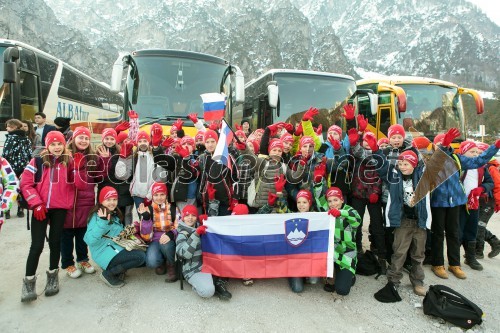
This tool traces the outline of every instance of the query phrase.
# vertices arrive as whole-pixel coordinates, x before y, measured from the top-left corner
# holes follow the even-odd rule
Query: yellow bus
[[[378,94],[378,109],[376,113],[371,113],[370,104],[366,97],[358,97],[358,112],[366,117],[369,123],[368,129],[374,132],[378,139],[386,137],[389,126],[401,123],[407,132],[412,128],[416,130],[419,135],[424,135],[432,141],[436,135],[443,133],[454,126],[460,130],[462,136],[456,141],[462,141],[466,139],[465,121],[461,95],[469,93],[475,100],[477,114],[483,114],[484,106],[482,98],[477,91],[460,87],[453,83],[430,78],[406,76],[392,76],[381,79],[363,79],[356,82],[358,89],[370,89]]]

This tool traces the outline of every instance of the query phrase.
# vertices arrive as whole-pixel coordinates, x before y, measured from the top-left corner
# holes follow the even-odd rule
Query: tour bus
[[[26,44],[17,41],[0,39],[0,54],[3,53],[4,64],[0,69],[0,75],[3,79],[0,91],[0,145],[3,145],[5,138],[5,121],[14,118],[21,120],[33,120],[35,112],[45,112],[49,124],[57,117],[66,117],[71,118],[71,127],[86,126],[92,131],[92,143],[101,142],[100,134],[104,128],[115,126],[123,119],[123,99],[118,93],[112,92],[106,84],[97,81],[53,56]]]
[[[369,128],[380,138],[386,137],[389,126],[400,123],[408,133],[413,131],[415,135],[424,135],[432,141],[437,134],[444,133],[450,128],[455,127],[459,129],[462,135],[456,142],[465,140],[466,130],[461,95],[469,93],[475,100],[477,114],[483,114],[484,106],[482,98],[475,90],[462,88],[453,83],[430,78],[403,76],[393,76],[382,79],[365,79],[356,81],[358,88],[372,90],[378,93],[378,111],[372,114],[367,98],[358,98],[358,112],[368,118]],[[401,96],[406,94],[406,107],[401,107]]]
[[[233,105],[244,101],[244,78],[240,69],[236,66],[221,58],[206,54],[188,51],[155,49],[133,51],[129,54],[119,56],[113,67],[111,82],[111,88],[115,91],[121,91],[124,73],[126,77],[124,84],[124,111],[135,110],[139,115],[140,128],[147,131],[152,123],[159,123],[163,126],[165,134],[169,134],[170,126],[178,119],[185,121],[185,134],[192,136],[196,134],[193,124],[186,120],[189,113],[197,113],[199,119],[203,119],[203,103],[200,95],[206,93],[224,93],[226,97],[226,109],[225,119],[231,119]]]
[[[252,130],[259,128],[264,128],[270,124],[282,121],[296,125],[301,119],[304,113],[311,107],[319,108],[319,114],[313,121],[314,126],[322,125],[324,135],[331,124],[337,124],[342,125],[342,107],[350,99],[363,96],[376,101],[376,96],[372,95],[370,90],[364,91],[357,89],[355,81],[353,77],[346,75],[305,70],[272,69],[245,85],[245,104],[235,108],[232,119],[232,124],[239,124],[243,121],[248,121]]]

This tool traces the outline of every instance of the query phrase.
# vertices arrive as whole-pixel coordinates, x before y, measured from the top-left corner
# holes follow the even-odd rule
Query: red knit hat
[[[213,130],[209,129],[207,129],[204,134],[204,142],[206,142],[209,138],[213,139],[217,142],[218,141],[218,137],[217,133]]]
[[[99,196],[99,203],[101,204],[106,200],[112,198],[118,198],[118,192],[113,187],[109,186],[106,186],[102,188],[100,193]]]
[[[204,138],[204,132],[200,132],[202,131],[198,132],[197,133],[195,137],[195,141],[198,142],[196,141],[202,140],[203,142]]]
[[[296,196],[296,200],[298,201],[298,199],[302,197],[307,199],[309,203],[311,206],[312,204],[312,195],[310,191],[309,190],[305,190],[303,189],[298,192]]]
[[[460,145],[460,154],[464,154],[471,149],[476,148],[477,146],[475,142],[469,141],[463,141]]]
[[[377,145],[380,146],[384,144],[388,144],[390,143],[388,138],[382,138],[377,141]]]
[[[144,131],[139,131],[137,135],[136,142],[137,140],[137,144],[141,139],[144,139],[148,141],[149,144],[150,140],[150,136]]]
[[[193,215],[197,217],[198,219],[198,209],[193,205],[186,205],[182,211],[182,218],[183,218],[188,215]]]
[[[423,136],[419,137],[417,137],[412,140],[412,146],[418,149],[426,149],[429,145],[431,143],[429,139],[427,137]]]
[[[294,141],[293,137],[290,133],[286,132],[286,133],[282,135],[281,140],[282,142],[286,142],[293,143]]]
[[[403,152],[399,155],[398,160],[405,161],[405,160],[409,162],[413,167],[414,168],[417,166],[418,162],[418,158],[416,154],[412,151],[410,150],[408,150]]]
[[[443,140],[445,136],[445,134],[437,134],[439,135],[435,136],[433,143],[436,145],[442,143]]]
[[[152,195],[154,195],[158,193],[163,193],[167,194],[167,187],[165,183],[160,182],[156,182],[152,184],[151,191]]]
[[[483,151],[487,150],[490,146],[488,144],[481,142],[477,142],[479,143],[476,143],[477,148],[481,150],[482,151]]]
[[[235,132],[235,136],[237,137],[241,137],[242,136],[246,139],[247,137],[243,130],[238,130]]]
[[[365,131],[363,135],[363,139],[364,141],[367,137],[371,137],[376,140],[376,138],[375,134],[369,131]]]
[[[332,132],[333,131],[337,133],[341,138],[342,134],[342,130],[339,126],[335,125],[331,125],[333,126],[330,126],[327,132],[328,133]]]
[[[337,187],[330,187],[327,191],[326,195],[327,199],[329,197],[336,197],[340,199],[344,200],[342,193],[342,191]]]
[[[121,132],[117,135],[116,140],[118,144],[120,144],[128,138],[128,134],[124,132]]]
[[[117,134],[114,128],[107,128],[102,131],[102,139],[103,141],[105,137],[110,136],[114,138],[116,141],[117,137]]]
[[[390,126],[388,130],[388,137],[389,139],[394,135],[398,134],[405,138],[405,131],[403,126],[399,124],[395,124],[395,125]]]
[[[242,204],[239,204],[235,205],[232,211],[232,215],[247,215],[249,214],[249,210],[247,206],[248,205]]]
[[[191,137],[186,135],[186,136],[183,137],[180,142],[181,145],[187,144],[191,146],[195,146],[195,140]]]
[[[259,143],[255,140],[250,140],[246,142],[252,144],[254,152],[254,154],[257,154],[259,151]]]
[[[271,152],[272,149],[279,148],[282,150],[283,150],[283,142],[279,139],[272,139],[269,144],[268,148],[268,152]]]
[[[48,133],[47,134],[45,138],[45,146],[48,147],[51,143],[55,142],[59,142],[63,144],[64,145],[66,145],[66,141],[64,136],[61,132],[57,131],[52,131]]]
[[[73,139],[80,135],[84,135],[90,138],[91,137],[91,133],[89,129],[87,127],[79,126],[77,127],[76,127],[73,133],[72,139],[73,137]]]
[[[308,136],[304,136],[300,139],[299,146],[299,150],[306,144],[310,144],[314,146],[314,141],[312,137]]]

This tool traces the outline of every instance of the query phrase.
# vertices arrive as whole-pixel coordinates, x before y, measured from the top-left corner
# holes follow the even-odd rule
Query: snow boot
[[[28,277],[23,278],[23,282],[22,293],[21,302],[29,302],[33,301],[37,299],[36,286],[36,277],[35,275],[32,279],[28,279]]]
[[[476,250],[476,241],[469,241],[466,243],[465,264],[469,265],[472,269],[476,270],[481,271],[483,270],[483,266],[478,262],[475,256]]]
[[[176,268],[175,264],[171,264],[167,262],[166,267],[166,272],[167,276],[165,280],[165,282],[169,283],[176,282],[178,279],[177,275]]]
[[[59,291],[59,282],[58,275],[59,269],[57,269],[52,272],[48,271],[46,272],[47,276],[47,281],[45,289],[45,296],[51,296],[56,295]]]
[[[475,253],[476,255],[476,259],[483,259],[484,257],[484,249],[485,241],[486,227],[484,226],[479,225],[478,227],[476,239],[476,249]]]
[[[222,278],[214,276],[215,293],[219,298],[221,300],[229,300],[232,298],[232,294],[227,290],[227,279]]]
[[[493,258],[500,254],[500,240],[488,230],[486,230],[486,233],[485,240],[489,243],[491,247],[491,251],[488,255],[489,258]]]

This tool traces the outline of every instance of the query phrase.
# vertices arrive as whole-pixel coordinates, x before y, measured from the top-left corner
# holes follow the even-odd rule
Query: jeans
[[[407,256],[408,251],[410,248],[410,253],[412,265],[411,271],[409,277],[413,286],[419,285],[423,286],[423,281],[425,276],[422,264],[425,257],[426,230],[418,226],[418,221],[416,220],[403,219],[401,222],[401,226],[395,229],[394,233],[393,254],[391,260],[391,264],[387,271],[387,279],[395,284],[399,284],[403,276],[402,269]]]
[[[353,273],[347,269],[340,269],[339,265],[335,264],[334,266],[335,272],[335,292],[339,295],[348,295],[352,286],[354,277]]]
[[[209,298],[213,296],[215,292],[215,288],[212,275],[208,273],[199,272],[194,274],[186,281],[191,285],[193,290],[201,297],[205,298]]]
[[[370,222],[369,231],[371,235],[370,239],[377,250],[378,257],[386,259],[385,234],[383,223],[382,209],[380,201],[376,203],[371,203],[366,199],[352,198],[352,206],[359,214],[361,218],[361,224],[358,228],[356,235],[356,242],[358,251],[362,251],[362,230],[364,213],[367,207],[370,217]]]
[[[171,240],[165,244],[160,244],[159,241],[154,241],[150,243],[147,249],[146,253],[145,264],[146,262],[146,267],[151,268],[155,268],[161,266],[166,260],[168,263],[173,265],[175,262],[175,241]]]
[[[86,232],[87,228],[86,227],[82,228],[69,228],[63,229],[62,233],[61,242],[61,268],[66,269],[67,267],[75,265],[73,254],[73,248],[75,249],[77,262],[83,262],[89,260],[88,255],[88,250],[87,245],[84,240],[84,236]],[[72,240],[75,239],[75,242]]]
[[[32,217],[31,230],[31,244],[26,265],[26,276],[32,276],[36,274],[40,256],[43,250],[47,227],[50,221],[50,226],[48,240],[50,251],[50,263],[49,268],[50,270],[57,269],[59,266],[61,247],[61,237],[66,216],[67,210],[63,209],[49,209],[46,215],[46,219],[42,221],[37,220],[33,215]]]
[[[476,241],[478,226],[479,214],[479,210],[466,210],[466,205],[460,207],[460,223],[459,236],[461,243],[464,243],[472,241]]]
[[[460,206],[455,207],[431,207],[432,219],[432,223],[431,228],[432,236],[431,240],[432,244],[431,250],[432,262],[432,266],[444,266],[444,239],[446,234],[447,253],[449,266],[460,266],[460,253],[459,230],[459,214]]]
[[[143,266],[145,262],[145,252],[141,250],[131,250],[133,251],[122,250],[110,261],[105,271],[113,275],[115,278],[122,273],[123,273],[129,269],[133,268],[137,268]]]

